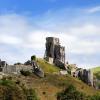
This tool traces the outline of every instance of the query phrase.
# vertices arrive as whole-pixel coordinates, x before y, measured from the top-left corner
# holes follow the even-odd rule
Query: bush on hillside
[[[20,73],[25,76],[30,76],[32,74],[30,73],[32,72],[28,71],[21,70]]]
[[[76,90],[76,88],[72,85],[71,85],[63,91],[57,94],[57,100],[89,100],[87,96],[83,93]]]
[[[11,87],[13,87],[13,85],[15,85],[13,81],[9,79],[8,80],[5,76],[4,78],[0,80],[0,85]]]
[[[96,94],[96,95],[90,97],[90,100],[100,100],[100,94]]]
[[[39,100],[39,98],[38,98],[36,93],[34,89],[27,89],[26,93],[27,97],[27,100]]]
[[[57,95],[57,100],[100,100],[100,94],[98,94],[91,96],[87,96],[83,93],[76,90],[76,88],[72,85],[70,85],[70,86],[61,92],[60,91]]]

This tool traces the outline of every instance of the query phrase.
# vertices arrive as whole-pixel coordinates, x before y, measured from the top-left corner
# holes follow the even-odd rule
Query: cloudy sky
[[[89,68],[100,65],[100,0],[0,0],[0,57],[2,60],[6,60],[9,64],[13,64],[15,62],[23,62],[31,58],[30,57],[30,56],[35,54],[39,57],[43,57],[44,56],[45,46],[45,38],[48,36],[52,36],[60,38],[60,43],[66,47],[66,61],[69,61],[69,63],[77,64],[80,67]]]

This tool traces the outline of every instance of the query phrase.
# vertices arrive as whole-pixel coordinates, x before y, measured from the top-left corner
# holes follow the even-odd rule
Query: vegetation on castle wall
[[[31,55],[31,60],[36,60],[36,56],[34,54],[32,57]]]

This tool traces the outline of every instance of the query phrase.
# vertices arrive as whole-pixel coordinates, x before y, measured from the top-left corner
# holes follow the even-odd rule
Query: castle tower
[[[54,64],[60,67],[61,66],[62,67],[63,66],[64,68],[65,60],[65,47],[61,46],[59,40],[59,38],[49,37],[47,37],[46,40],[46,47],[45,58],[49,63]]]
[[[46,40],[46,57],[49,57],[54,58],[54,53],[55,45],[59,45],[59,39],[57,38],[51,37],[47,37]]]

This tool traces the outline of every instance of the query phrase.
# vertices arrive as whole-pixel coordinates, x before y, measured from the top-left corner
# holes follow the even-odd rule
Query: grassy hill
[[[98,67],[92,69],[92,70],[95,76],[100,80],[100,66]]]
[[[43,70],[45,73],[52,73],[50,74],[55,73],[57,73],[61,70],[59,68],[55,66],[50,64],[46,61],[42,59],[38,59],[37,61],[39,65]]]
[[[87,94],[88,95],[94,95],[95,93],[99,93],[100,91],[96,91],[94,88],[90,87],[84,83],[80,80],[79,80],[76,78],[69,76],[71,75],[62,76],[56,73],[59,73],[60,69],[57,67],[48,63],[45,61],[41,59],[38,59],[38,63],[40,67],[44,70],[45,74],[46,77],[42,79],[37,80],[41,82],[38,83],[41,83],[42,87],[40,87],[43,93],[44,90],[46,92],[45,96],[48,97],[43,100],[55,100],[55,96],[57,92],[62,90],[67,87],[71,84],[73,84],[77,89],[78,90]],[[38,93],[40,91],[39,89]],[[42,97],[44,97],[43,94]]]
[[[100,72],[100,66],[98,67],[96,67],[92,69],[93,73],[95,73]]]
[[[63,76],[59,74],[60,69],[57,67],[53,65],[48,64],[47,62],[41,59],[37,59],[39,60],[37,61],[40,67],[44,70],[45,74],[45,77],[44,78],[40,78],[37,76],[33,74],[33,75],[25,77],[26,76],[19,75],[21,76],[10,76],[12,77],[11,80],[13,80],[14,84],[16,84],[16,80],[17,81],[17,85],[13,85],[14,86],[16,86],[15,89],[12,86],[11,89],[9,92],[9,94],[11,90],[14,89],[14,93],[12,94],[15,99],[12,100],[25,100],[27,99],[22,99],[23,95],[25,96],[25,94],[23,94],[23,86],[28,89],[31,88],[35,90],[37,94],[40,99],[41,100],[56,100],[56,97],[57,93],[61,91],[67,87],[72,84],[73,85],[75,86],[77,90],[82,92],[88,95],[93,95],[97,93],[100,93],[99,89],[98,91],[91,87],[90,87],[81,81],[77,79],[72,77],[69,75]],[[0,93],[3,93],[0,96],[0,97],[6,92],[4,91],[8,91],[7,88],[7,84],[6,86],[1,84],[0,87]],[[19,87],[19,90],[17,89],[16,88],[17,87]],[[17,96],[19,93],[19,97]],[[19,81],[19,85],[18,83]]]

